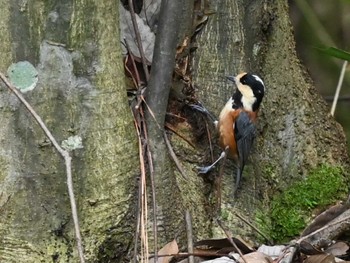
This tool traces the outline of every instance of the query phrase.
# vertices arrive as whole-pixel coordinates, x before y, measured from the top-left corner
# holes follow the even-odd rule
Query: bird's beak
[[[227,79],[233,82],[234,86],[237,88],[238,88],[237,85],[237,81],[236,83],[237,78],[234,76],[226,76]]]
[[[235,83],[236,83],[236,77],[232,76],[226,76],[227,79]]]

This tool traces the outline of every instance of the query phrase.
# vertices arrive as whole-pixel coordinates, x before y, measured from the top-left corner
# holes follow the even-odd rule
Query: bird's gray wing
[[[256,128],[255,124],[251,121],[247,112],[241,111],[236,120],[234,125],[235,136],[238,154],[238,163],[234,193],[235,194],[239,186],[242,175],[243,170],[246,163],[254,141],[256,134]]]

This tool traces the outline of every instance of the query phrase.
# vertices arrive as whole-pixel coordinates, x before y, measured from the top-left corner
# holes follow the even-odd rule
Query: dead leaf
[[[344,203],[346,204],[338,204],[331,207],[317,216],[310,224],[306,227],[301,236],[305,236],[311,233],[324,226],[331,221],[337,217],[349,208],[350,204],[348,203]]]
[[[323,254],[324,252],[314,247],[313,245],[306,241],[302,241],[300,244],[300,249],[303,254],[308,255],[314,255]]]
[[[333,255],[325,254],[320,254],[318,255],[313,255],[307,258],[304,262],[305,263],[335,263],[335,257]]]
[[[120,22],[121,42],[126,41],[130,47],[130,51],[135,57],[141,58],[137,42],[136,41],[136,36],[135,32],[131,18],[130,12],[124,8],[122,4],[120,4]],[[155,34],[151,30],[148,24],[135,13],[137,24],[141,39],[143,50],[147,61],[150,65],[152,61],[155,41]],[[128,50],[122,45],[123,50],[123,54],[126,55]]]
[[[140,17],[145,21],[152,31],[152,32],[156,33],[159,13],[160,9],[161,1],[163,0],[144,0],[143,9],[140,14]]]
[[[242,259],[241,257],[239,260],[240,263],[250,262],[248,263],[273,263],[273,262],[272,258],[265,254],[260,252],[254,252],[244,255]],[[245,260],[244,262],[243,258],[244,258]]]
[[[159,250],[157,255],[160,256],[162,255],[177,254],[179,253],[179,249],[176,241],[174,238],[174,240],[168,243],[162,248]],[[163,257],[158,257],[158,263],[169,263],[173,256],[165,256]],[[153,258],[148,261],[151,263],[155,262],[154,261],[154,258]]]
[[[280,256],[281,253],[282,255],[284,248],[285,250],[286,246],[282,245],[269,246],[263,245],[258,248],[258,252],[260,252],[265,254],[273,258],[276,258]]]
[[[131,1],[133,2],[133,8],[135,13],[138,14],[141,12],[143,5],[143,0],[135,0]],[[129,1],[127,0],[121,0],[121,2],[125,8],[129,11],[130,11],[129,5]]]
[[[212,239],[202,240],[195,243],[195,247],[203,246],[207,247],[209,249],[217,249],[218,252],[222,252],[223,250],[228,251],[235,251],[235,250],[232,245],[227,239],[228,238],[225,238],[221,239]],[[244,241],[238,238],[232,238],[232,239],[243,254],[252,253],[253,249],[247,245]]]
[[[202,263],[232,263],[237,262],[225,256],[223,257],[221,257],[210,260],[202,261]]]
[[[326,253],[334,255],[336,257],[342,256],[348,254],[349,250],[349,245],[345,242],[340,241],[333,244],[325,250]]]

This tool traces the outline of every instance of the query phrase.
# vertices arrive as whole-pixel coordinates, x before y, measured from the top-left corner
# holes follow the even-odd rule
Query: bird
[[[218,131],[219,137],[219,144],[223,151],[215,162],[208,166],[202,167],[198,167],[198,173],[205,174],[212,170],[218,162],[224,158],[228,157],[234,160],[236,165],[236,178],[234,190],[234,196],[238,189],[244,168],[256,136],[256,125],[259,109],[265,93],[265,86],[263,81],[258,75],[250,73],[244,72],[234,76],[227,76],[227,79],[233,82],[236,88],[233,94],[222,109],[218,121],[215,118],[203,105],[192,105],[192,107],[204,113],[212,119]]]

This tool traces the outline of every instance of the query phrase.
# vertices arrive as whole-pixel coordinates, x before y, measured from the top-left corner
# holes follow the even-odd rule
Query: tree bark
[[[29,1],[31,2],[1,0],[1,44],[3,48],[0,70],[5,73],[11,63],[28,59],[39,71],[39,82],[36,88],[25,96],[46,123],[48,127],[59,142],[74,134],[83,137],[84,149],[73,151],[73,174],[85,253],[88,262],[107,262],[112,259],[123,259],[133,238],[137,183],[136,179],[139,173],[136,135],[124,86],[124,74],[119,40],[118,17],[118,2],[114,1]],[[12,94],[8,93],[1,84],[1,140],[0,211],[0,262],[78,262],[72,223],[63,161],[46,139],[43,133],[25,109]]]
[[[334,166],[348,167],[348,158],[343,130],[337,122],[330,116],[328,107],[312,85],[311,81],[300,64],[295,52],[295,45],[288,13],[288,5],[286,1],[232,1],[221,0],[212,2],[212,6],[216,11],[198,38],[198,48],[193,59],[194,83],[198,90],[198,97],[217,117],[221,108],[234,91],[232,85],[225,80],[225,76],[234,75],[243,71],[254,72],[262,76],[266,86],[266,94],[259,115],[258,127],[259,133],[256,141],[251,164],[244,170],[243,181],[237,200],[233,200],[230,194],[233,186],[231,171],[226,171],[224,182],[223,207],[227,207],[231,211],[230,207],[235,203],[235,208],[253,220],[256,209],[262,209],[271,199],[275,193],[294,182],[306,177],[312,169],[323,164]],[[247,228],[236,228],[238,233],[251,230]],[[235,226],[241,223],[233,220]]]
[[[136,212],[137,180],[139,169],[137,142],[126,94],[119,39],[118,18],[118,1],[76,0],[72,1],[40,1],[0,0],[0,41],[2,48],[1,72],[5,72],[10,63],[28,59],[39,71],[39,83],[33,91],[25,95],[60,142],[73,134],[83,137],[84,149],[73,151],[73,173],[85,252],[88,262],[128,261],[128,251],[132,246]],[[244,214],[253,222],[255,211],[264,208],[274,194],[295,181],[303,179],[312,168],[324,164],[349,167],[342,129],[328,114],[328,109],[311,84],[297,58],[288,13],[287,1],[237,1],[219,0],[210,2],[215,12],[197,38],[197,47],[192,64],[193,82],[199,98],[216,116],[233,91],[232,86],[225,81],[225,76],[244,71],[256,72],[263,77],[267,90],[260,113],[257,138],[251,164],[244,171],[242,184],[237,199],[232,200],[233,182],[231,175],[232,165],[225,166],[221,210],[226,214],[225,221],[235,227],[235,233],[250,237],[251,229],[234,217],[234,210]],[[0,262],[77,262],[77,258],[63,163],[60,157],[46,140],[45,136],[16,98],[1,87],[0,100],[0,143]],[[196,130],[195,122],[203,126],[203,120],[191,111],[185,110],[186,114],[169,123],[181,137],[169,132],[169,139],[182,164],[185,176],[181,175],[170,158],[160,133],[150,134],[155,139],[150,147],[159,148],[153,157],[159,167],[156,180],[159,247],[176,236],[180,241],[180,246],[185,248],[185,209],[192,215],[193,231],[196,240],[222,235],[213,219],[217,216],[218,190],[196,173],[196,166],[206,162],[205,153],[209,147],[206,129]],[[170,100],[169,111],[182,114],[178,97]],[[193,27],[181,25],[180,40],[192,36]],[[171,96],[177,96],[181,84],[174,82]],[[184,16],[184,23],[189,23],[190,16]],[[214,154],[219,153],[214,141]],[[159,112],[162,121],[165,113]],[[189,10],[184,3],[183,11]],[[193,121],[188,123],[183,116]]]

